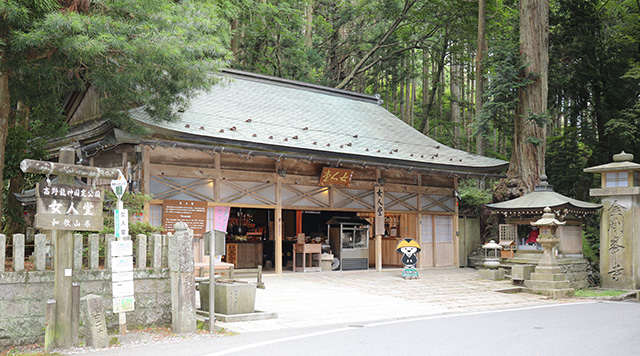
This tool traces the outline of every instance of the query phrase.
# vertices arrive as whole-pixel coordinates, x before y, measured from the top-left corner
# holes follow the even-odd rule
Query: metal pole
[[[215,315],[215,262],[215,241],[216,239],[215,232],[212,232],[209,239],[210,262],[209,277],[209,330],[211,334],[215,331],[214,327]]]

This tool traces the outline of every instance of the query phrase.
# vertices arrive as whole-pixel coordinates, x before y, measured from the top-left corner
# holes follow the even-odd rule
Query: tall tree
[[[478,19],[477,42],[475,76],[475,110],[477,115],[481,112],[484,96],[484,89],[485,85],[483,64],[485,56],[486,46],[486,0],[478,0]],[[486,141],[481,133],[476,133],[476,154],[484,156]]]
[[[520,52],[525,62],[524,76],[535,78],[530,84],[520,90],[518,96],[519,101],[515,117],[513,148],[509,169],[507,173],[509,179],[517,179],[520,191],[525,194],[531,191],[539,181],[540,175],[544,173],[547,106],[548,86],[548,69],[549,57],[548,53],[549,43],[549,0],[520,0],[519,8],[520,18]]]
[[[207,88],[213,84],[215,78],[209,73],[221,67],[226,53],[226,25],[219,21],[215,7],[209,1],[191,0],[115,0],[107,2],[80,0],[56,1],[52,0],[36,1],[7,0],[0,2],[0,112],[0,180],[10,178],[3,175],[6,158],[5,141],[11,127],[23,120],[29,131],[52,135],[63,133],[66,123],[61,108],[65,96],[73,91],[83,91],[90,86],[98,94],[100,111],[103,117],[123,129],[134,132],[142,132],[128,115],[128,109],[135,105],[146,104],[146,110],[159,120],[171,120],[175,118],[173,107],[187,105],[190,98],[199,90]],[[30,147],[26,144],[27,153]]]

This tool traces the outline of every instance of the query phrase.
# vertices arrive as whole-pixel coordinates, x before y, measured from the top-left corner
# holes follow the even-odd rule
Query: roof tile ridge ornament
[[[546,174],[542,174],[540,177],[540,182],[539,184],[535,186],[534,191],[537,192],[544,191],[548,191],[553,192],[553,186],[548,183],[547,180],[548,178]]]

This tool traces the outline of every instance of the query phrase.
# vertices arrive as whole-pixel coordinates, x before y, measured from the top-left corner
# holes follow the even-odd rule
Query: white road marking
[[[587,302],[566,303],[546,305],[532,306],[520,308],[512,308],[508,309],[474,312],[436,315],[414,318],[399,319],[367,324],[362,324],[365,328],[401,323],[412,322],[426,320],[449,318],[472,315],[480,315],[494,313],[498,313],[555,307],[571,305],[575,305],[599,303],[601,301],[585,301]],[[259,347],[269,345],[291,341],[334,333],[343,332],[349,330],[357,330],[361,327],[341,327],[339,328],[316,332],[281,338],[250,344],[240,346],[225,350],[203,355],[204,356],[213,356],[226,355]]]

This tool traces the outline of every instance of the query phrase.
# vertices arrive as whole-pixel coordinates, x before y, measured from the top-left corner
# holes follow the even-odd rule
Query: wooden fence
[[[56,238],[45,234],[15,234],[9,237],[0,233],[0,272],[37,271],[51,270]],[[95,270],[111,268],[111,242],[116,240],[113,234],[91,234],[87,235],[73,234],[74,246],[74,258],[73,266],[74,270]],[[140,234],[133,237],[134,257],[134,265],[136,269],[147,268],[159,268],[168,266],[167,254],[168,242],[167,235],[154,234],[150,236]],[[124,239],[133,239],[128,236]]]

